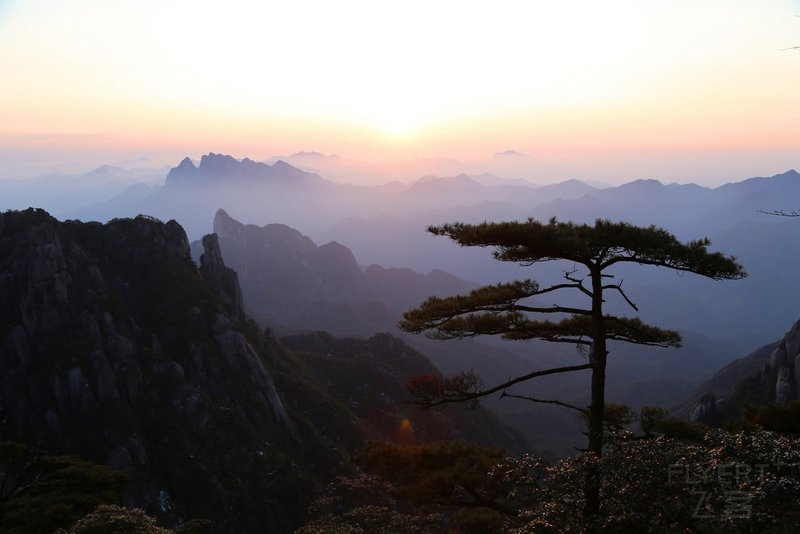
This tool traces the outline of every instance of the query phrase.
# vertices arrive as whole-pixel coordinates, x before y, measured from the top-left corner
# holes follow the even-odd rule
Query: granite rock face
[[[296,493],[308,490],[301,471],[294,465],[297,435],[265,363],[265,345],[246,323],[236,274],[223,264],[215,236],[208,236],[204,263],[199,272],[190,258],[187,236],[175,221],[164,223],[144,216],[106,223],[59,222],[41,210],[0,213],[0,438],[24,441],[46,451],[67,451],[122,470],[133,480],[126,491],[126,503],[140,506],[175,523],[187,517],[211,517],[231,531],[256,531],[266,523],[285,529],[300,512]],[[163,493],[173,501],[168,514],[159,505]]]
[[[237,273],[225,265],[219,246],[219,240],[217,234],[208,234],[202,238],[203,253],[200,259],[200,273],[215,290],[222,302],[227,312],[238,318],[245,318],[242,294]]]
[[[747,356],[732,362],[718,372],[694,393],[692,401],[686,403],[677,411],[677,415],[687,415],[691,420],[712,423],[725,419],[742,417],[745,404],[760,404],[769,403],[784,404],[800,399],[800,321],[797,321],[778,342],[767,345]]]
[[[710,423],[716,421],[719,416],[716,405],[716,397],[712,394],[707,394],[702,397],[695,405],[689,415],[689,420],[695,422],[701,422]]]
[[[798,391],[800,391],[800,322],[798,320],[779,342],[770,355],[768,362],[762,370],[762,374],[770,377],[774,386],[774,402],[781,404],[798,399]]]

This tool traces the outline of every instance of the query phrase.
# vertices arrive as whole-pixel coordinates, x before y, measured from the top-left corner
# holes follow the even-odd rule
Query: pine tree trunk
[[[601,528],[600,522],[601,494],[601,477],[599,461],[602,455],[604,432],[605,400],[605,379],[607,352],[605,327],[602,306],[603,298],[602,279],[600,271],[591,271],[593,299],[592,306],[593,338],[590,358],[593,364],[591,384],[591,403],[589,417],[589,435],[588,452],[592,457],[586,469],[584,495],[585,493],[586,505],[584,520],[588,532],[599,532]]]

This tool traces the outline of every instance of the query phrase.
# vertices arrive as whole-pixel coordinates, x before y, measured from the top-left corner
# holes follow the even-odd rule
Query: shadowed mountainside
[[[247,304],[255,315],[272,321],[285,322],[323,302],[378,302],[394,310],[406,309],[432,294],[449,295],[467,291],[473,288],[473,284],[438,270],[423,275],[408,269],[382,267],[374,264],[363,271],[348,248],[335,241],[319,246],[298,231],[285,225],[272,224],[261,227],[243,224],[233,219],[224,210],[218,210],[214,219],[214,232],[219,236],[222,251],[227,263],[241,274],[242,289],[247,297]]]
[[[675,410],[678,415],[709,423],[718,423],[724,420],[743,418],[746,404],[760,404],[771,403],[782,405],[800,399],[800,321],[797,321],[779,341],[767,345],[744,357],[735,360],[721,369],[694,391],[692,395]]]
[[[399,439],[402,424],[417,440],[467,437],[519,451],[525,444],[482,411],[468,421],[454,413],[422,414],[409,408],[401,397],[406,377],[431,363],[391,336],[372,338],[338,350],[336,359],[326,360],[328,349],[310,339],[299,352],[291,351],[257,328],[243,311],[237,274],[224,265],[215,235],[205,237],[199,271],[190,258],[187,236],[175,221],[165,223],[146,217],[114,220],[106,224],[57,221],[42,210],[0,213],[0,368],[3,372],[0,384],[0,437],[26,442],[44,451],[75,454],[122,471],[129,476],[124,503],[141,507],[172,525],[194,516],[212,519],[215,532],[287,531],[302,521],[307,504],[320,484],[337,474],[349,472],[348,455],[367,439]],[[334,361],[347,380],[332,381],[317,369]],[[367,405],[379,407],[379,416],[364,410]],[[328,339],[329,344],[348,342]]]

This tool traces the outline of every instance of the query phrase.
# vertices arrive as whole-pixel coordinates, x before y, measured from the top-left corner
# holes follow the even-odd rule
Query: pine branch
[[[681,335],[676,331],[664,329],[648,325],[637,318],[609,316],[604,317],[608,322],[607,339],[627,342],[641,345],[665,347],[674,347],[676,348],[681,346]]]
[[[654,226],[639,227],[626,223],[598,219],[593,226],[568,222],[559,222],[552,218],[547,224],[531,218],[523,222],[484,223],[473,225],[458,223],[429,227],[428,231],[436,235],[445,235],[463,246],[495,246],[494,257],[501,261],[511,261],[525,265],[554,260],[567,260],[603,271],[608,267],[620,262],[627,262],[666,267],[697,274],[718,280],[743,278],[746,274],[734,258],[707,249],[710,242],[704,239],[683,243],[667,231]]]
[[[790,211],[780,210],[770,211],[756,210],[760,213],[776,216],[789,217],[800,217],[800,210],[794,210]]]
[[[570,281],[575,283],[575,287],[590,298],[593,298],[593,292],[586,288],[583,284],[583,280],[575,278],[572,275],[578,270],[574,269],[571,271],[564,271],[564,278]]]
[[[552,404],[572,409],[580,412],[584,414],[588,413],[588,410],[586,408],[582,408],[569,404],[557,400],[541,399],[535,398],[527,396],[512,394],[508,394],[505,390],[500,397],[501,399],[505,397],[514,398],[525,400],[536,403]]]
[[[428,396],[415,404],[428,408],[451,403],[455,403],[466,402],[476,400],[506,389],[511,386],[537,377],[583,370],[594,368],[594,364],[589,363],[580,365],[555,368],[548,369],[534,372],[511,379],[506,382],[491,388],[483,390],[471,392],[461,392],[453,391],[449,392],[445,390],[437,392],[422,392]],[[414,396],[419,394],[413,390],[413,384],[409,384],[409,390]],[[438,395],[439,398],[433,398]]]
[[[576,315],[590,315],[592,314],[591,310],[553,305],[550,307],[530,307],[522,305],[515,305],[512,311],[521,311],[531,313],[562,313]]]
[[[639,309],[626,294],[622,289],[622,279],[618,284],[614,284],[603,286],[602,289],[614,289],[618,291],[626,302],[636,311],[639,311]]]

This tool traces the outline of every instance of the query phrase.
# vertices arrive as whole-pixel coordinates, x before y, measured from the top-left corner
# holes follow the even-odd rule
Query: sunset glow
[[[800,43],[800,2],[785,1],[669,2],[623,0],[609,4],[502,1],[491,4],[455,2],[385,4],[373,2],[212,3],[183,0],[128,2],[85,0],[20,2],[0,1],[0,143],[5,153],[44,150],[51,142],[80,159],[90,154],[110,158],[160,153],[166,159],[218,149],[254,158],[309,149],[373,160],[440,156],[472,159],[513,148],[545,159],[612,150],[738,150],[753,148],[797,150],[800,146],[800,56],[779,49]],[[0,169],[14,178],[17,158],[6,155]],[[50,155],[55,163],[63,163],[64,155]],[[793,163],[784,156],[781,168]]]

